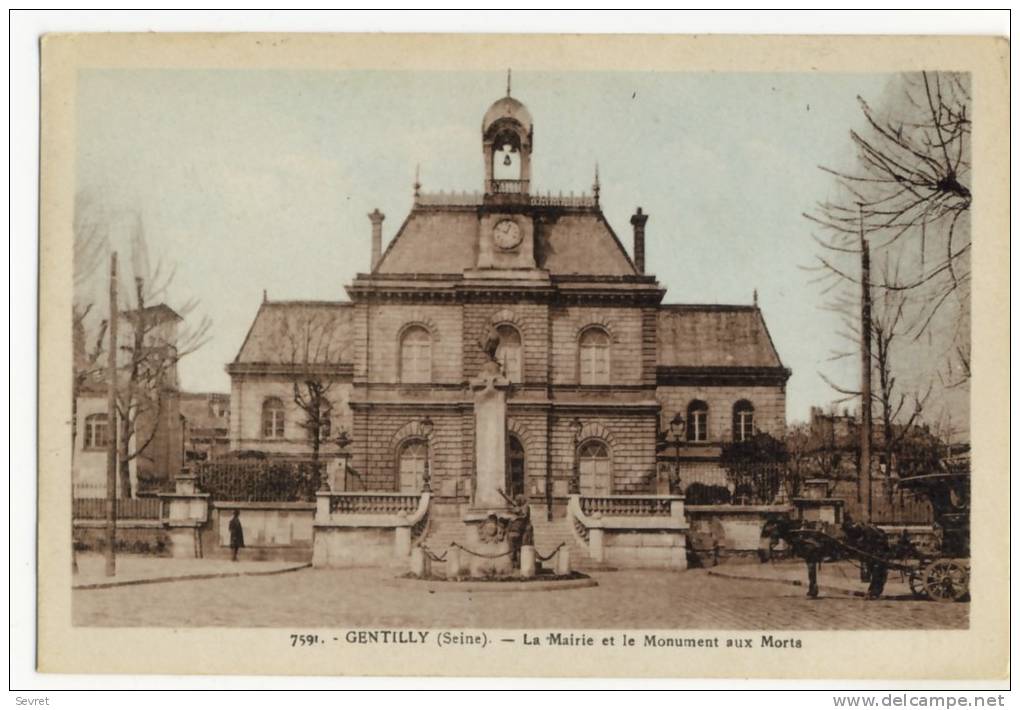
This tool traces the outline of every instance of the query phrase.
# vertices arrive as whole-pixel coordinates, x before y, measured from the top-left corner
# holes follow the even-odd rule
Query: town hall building
[[[537,133],[527,107],[508,94],[486,110],[480,130],[485,183],[480,193],[429,193],[414,185],[414,205],[384,250],[382,212],[371,212],[371,266],[346,286],[346,299],[333,302],[264,300],[234,361],[226,366],[231,379],[230,449],[296,456],[310,452],[306,410],[295,403],[295,384],[314,378],[325,383],[328,401],[319,432],[322,459],[347,467],[332,479],[333,489],[417,492],[428,486],[437,510],[470,502],[475,470],[475,419],[470,384],[488,361],[486,345],[491,345],[509,385],[506,402],[506,494],[525,494],[536,511],[559,515],[574,489],[587,496],[655,494],[696,482],[727,485],[718,461],[722,444],[765,432],[781,437],[785,426],[785,384],[790,375],[776,351],[758,305],[671,304],[645,259],[647,213],[638,207],[632,217],[630,251],[601,212],[598,176],[590,194],[566,197],[532,192],[532,158]],[[335,442],[342,431],[351,441],[342,451]]]

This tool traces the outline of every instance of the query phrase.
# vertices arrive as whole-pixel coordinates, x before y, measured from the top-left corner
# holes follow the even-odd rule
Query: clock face
[[[496,224],[493,230],[493,236],[496,246],[504,250],[510,250],[516,248],[520,243],[522,239],[522,235],[520,227],[513,220],[503,220]]]

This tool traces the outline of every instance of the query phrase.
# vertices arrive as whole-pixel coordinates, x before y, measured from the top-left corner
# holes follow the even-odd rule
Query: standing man
[[[243,528],[240,519],[240,511],[235,509],[232,517],[229,523],[230,541],[230,545],[232,552],[232,561],[237,562],[239,549],[245,546],[244,541]]]

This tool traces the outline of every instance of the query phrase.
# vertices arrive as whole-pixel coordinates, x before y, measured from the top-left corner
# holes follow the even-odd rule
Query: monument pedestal
[[[472,512],[486,514],[490,511],[505,511],[509,506],[499,491],[506,485],[506,399],[509,380],[502,375],[496,362],[489,361],[478,377],[470,382],[474,400],[475,426],[475,484],[471,508]]]

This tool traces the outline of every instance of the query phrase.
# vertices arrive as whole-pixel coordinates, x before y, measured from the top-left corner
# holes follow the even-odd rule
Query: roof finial
[[[599,163],[596,160],[595,167],[595,171],[593,187],[593,193],[596,203],[598,202],[600,191]]]
[[[507,73],[507,96],[509,97],[511,94],[511,70],[512,69],[508,68]]]
[[[414,192],[414,197],[418,198],[420,194],[421,183],[420,182],[420,163],[416,164],[415,173],[413,188]]]
[[[758,305],[758,292],[756,288],[753,291],[753,303],[756,308]]]
[[[268,299],[267,290],[263,288],[263,303],[268,303]]]

